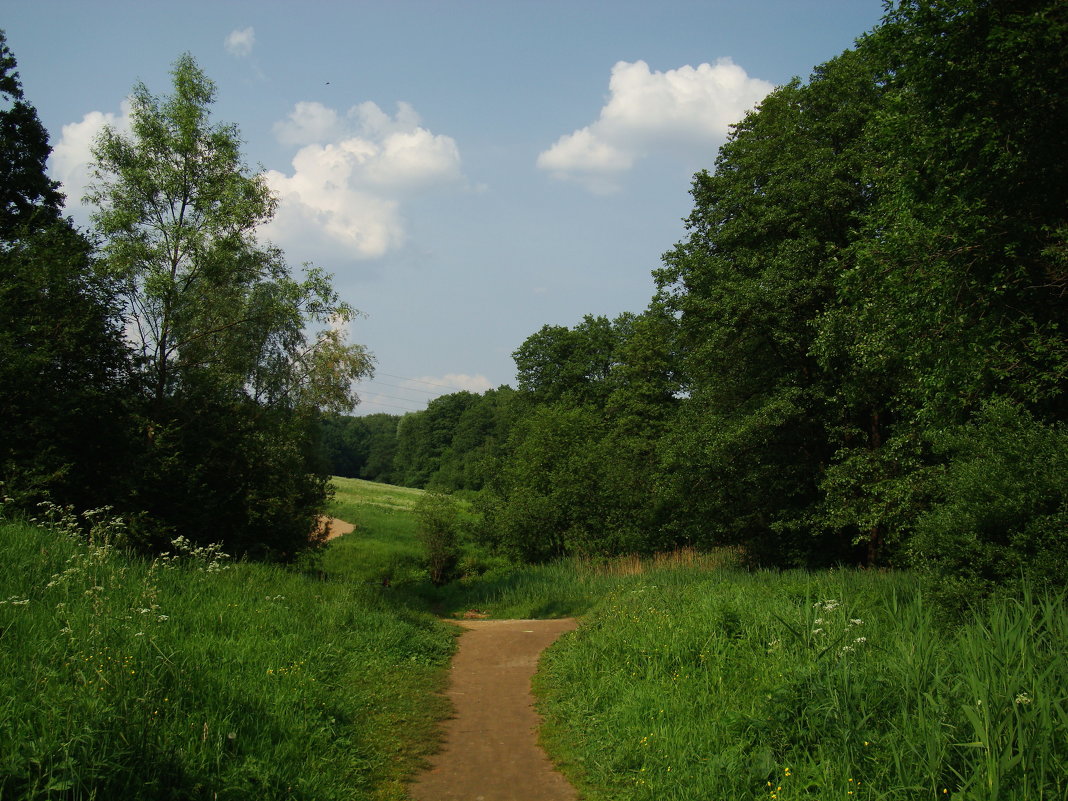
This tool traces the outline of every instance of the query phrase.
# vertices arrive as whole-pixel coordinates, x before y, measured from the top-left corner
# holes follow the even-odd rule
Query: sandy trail
[[[414,801],[576,801],[577,793],[563,776],[555,770],[537,743],[538,716],[534,710],[530,684],[540,653],[562,634],[577,627],[576,620],[465,620],[459,624],[465,629],[451,667],[449,694],[455,708],[455,715],[446,723],[444,748],[433,759],[430,767],[409,790]]]
[[[320,533],[325,529],[327,532],[326,540],[328,541],[352,532],[355,530],[355,526],[351,523],[334,517],[320,516],[318,525]]]

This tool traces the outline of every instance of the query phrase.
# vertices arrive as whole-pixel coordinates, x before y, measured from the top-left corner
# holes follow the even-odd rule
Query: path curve
[[[318,529],[318,535],[321,537],[325,531],[325,540],[329,541],[354,531],[355,525],[346,521],[334,517],[324,516],[320,516],[317,523]]]
[[[446,722],[444,746],[409,791],[414,801],[575,801],[579,796],[565,778],[557,772],[537,742],[537,729],[541,721],[533,707],[530,684],[540,653],[562,634],[577,627],[574,619],[550,620],[466,620],[459,623],[464,629],[451,667],[449,693],[456,714]]]

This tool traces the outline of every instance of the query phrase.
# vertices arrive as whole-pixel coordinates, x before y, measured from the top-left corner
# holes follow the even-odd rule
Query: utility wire
[[[378,373],[382,375],[400,380],[410,381],[440,388],[451,389],[455,391],[472,391],[459,386],[429,381],[422,379],[410,378],[384,373]]]
[[[436,393],[432,390],[426,390],[415,387],[409,387],[380,381],[376,379],[369,379],[364,383],[371,384],[375,384],[413,392],[417,392],[432,395],[439,394],[441,393]]]

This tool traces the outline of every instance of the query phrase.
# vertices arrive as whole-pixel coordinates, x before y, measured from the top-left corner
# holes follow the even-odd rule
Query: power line
[[[422,379],[410,378],[384,373],[379,373],[382,375],[400,380],[409,381],[447,389],[452,389],[456,391],[472,391],[470,390],[459,386],[429,381]]]
[[[422,402],[418,399],[416,399],[394,396],[388,394],[375,392],[371,392],[369,393],[375,397],[379,397],[388,398],[392,400],[397,400],[407,402],[412,402],[417,403]]]
[[[394,404],[373,400],[366,400],[362,398],[357,406],[357,409],[367,406],[374,406],[389,409],[394,409],[406,412],[418,412],[425,411],[425,409],[416,408]]]
[[[435,394],[432,390],[425,390],[415,387],[407,387],[400,385],[380,381],[376,379],[370,379],[365,382],[368,384],[378,384],[378,385],[391,387],[407,391],[418,392],[431,395]]]

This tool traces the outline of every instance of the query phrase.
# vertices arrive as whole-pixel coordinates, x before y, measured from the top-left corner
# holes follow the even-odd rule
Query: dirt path
[[[354,531],[355,527],[352,523],[336,518],[324,516],[320,516],[318,524],[320,533],[326,530],[326,541],[331,540]]]
[[[537,743],[538,720],[529,686],[541,651],[562,634],[577,627],[573,619],[556,620],[466,620],[459,623],[465,630],[452,664],[448,694],[455,707],[455,716],[447,722],[444,749],[433,758],[431,766],[409,790],[414,801],[575,801],[578,796],[566,779],[555,770]]]

